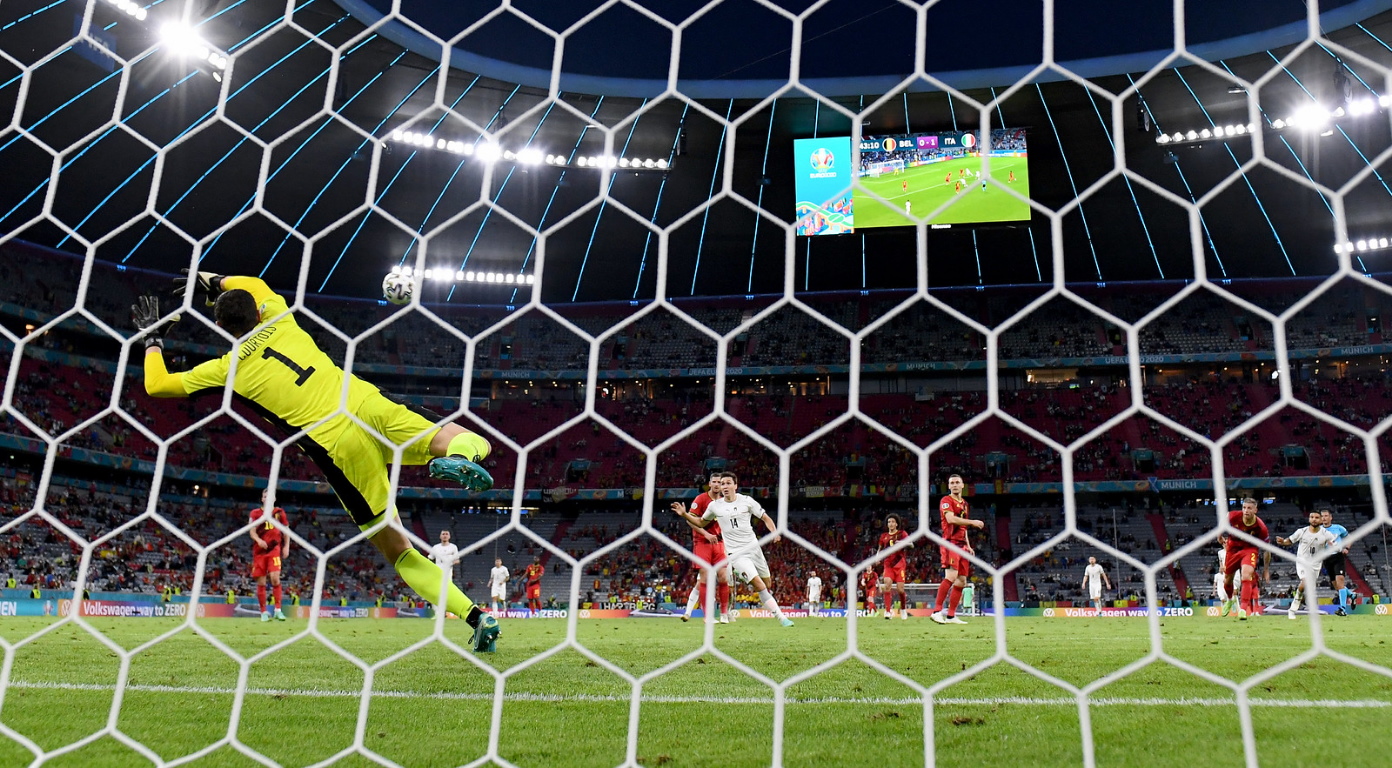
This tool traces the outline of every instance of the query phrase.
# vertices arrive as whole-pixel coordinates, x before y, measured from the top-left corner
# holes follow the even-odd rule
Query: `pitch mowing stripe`
[[[1090,706],[1182,706],[1217,707],[1236,706],[1236,700],[1229,698],[1142,698],[1101,697],[1089,699]],[[1379,700],[1327,700],[1254,698],[1248,700],[1252,706],[1279,708],[1392,708],[1392,702]],[[1008,697],[986,697],[980,698],[938,697],[933,700],[936,705],[974,705],[1077,706],[1074,698]],[[644,695],[641,701],[649,703],[687,704],[774,704],[773,697],[724,697]],[[580,702],[629,702],[631,697],[606,695],[510,693],[502,697],[507,701],[553,703]],[[374,698],[492,701],[494,695],[481,693],[389,691],[376,690],[371,693]],[[789,697],[784,700],[789,704],[855,704],[914,705],[923,703],[921,699],[880,697],[842,698],[833,697],[806,698]],[[291,696],[317,698],[361,698],[361,691],[248,688],[246,694],[261,696]],[[235,695],[235,688],[129,684],[124,689],[128,691],[187,694]],[[104,691],[114,691],[115,685],[25,681],[10,681],[9,687],[18,689]]]

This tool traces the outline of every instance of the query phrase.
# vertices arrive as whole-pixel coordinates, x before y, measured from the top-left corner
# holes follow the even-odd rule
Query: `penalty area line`
[[[1126,706],[1170,706],[1223,707],[1236,705],[1236,698],[1203,698],[1197,697],[1159,698],[1098,697],[1089,699],[1089,705],[1095,707]],[[1076,707],[1076,699],[1069,697],[1006,697],[936,697],[934,705],[987,706],[1011,705]],[[1249,698],[1250,706],[1280,708],[1392,708],[1392,701],[1374,700],[1327,700],[1260,698]],[[784,702],[791,705],[856,705],[875,704],[904,706],[923,703],[921,698],[869,697],[787,697]],[[630,702],[632,697],[594,694],[564,694],[504,693],[504,701],[552,703],[581,702]],[[774,704],[773,697],[731,697],[643,695],[642,702],[674,704]],[[370,693],[373,698],[493,701],[494,695],[484,693],[393,691],[375,690]],[[246,695],[261,696],[323,698],[362,698],[363,692],[346,690],[247,688]],[[129,684],[124,690],[137,692],[205,695],[236,695],[236,688]],[[115,691],[116,685],[33,681],[10,681],[9,688],[36,690]]]

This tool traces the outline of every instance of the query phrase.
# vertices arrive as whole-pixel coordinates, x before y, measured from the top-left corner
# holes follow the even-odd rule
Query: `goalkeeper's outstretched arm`
[[[162,334],[173,321],[159,325],[158,297],[143,295],[132,309],[132,316],[137,327],[146,333],[146,351],[144,363],[145,387],[148,394],[155,397],[187,397],[189,393],[184,381],[185,373],[169,373],[162,352]],[[242,318],[248,327],[226,328],[238,337],[260,323],[263,308],[269,310],[273,315],[286,309],[284,301],[261,279],[247,276],[224,276],[206,272],[197,272],[191,281],[187,278],[177,279],[176,295],[182,296],[191,283],[196,293],[205,293],[210,300],[230,291],[245,290],[253,299],[254,319],[249,316]],[[216,360],[206,362],[195,369],[200,391],[211,381],[216,387],[225,384],[230,364],[230,354]],[[222,326],[222,318],[215,317]]]

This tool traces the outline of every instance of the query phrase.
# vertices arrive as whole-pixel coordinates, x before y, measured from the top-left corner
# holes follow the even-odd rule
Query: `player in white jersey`
[[[1322,514],[1317,511],[1312,511],[1309,516],[1309,527],[1298,529],[1288,538],[1276,537],[1276,544],[1283,546],[1298,544],[1296,563],[1296,569],[1299,582],[1288,611],[1288,619],[1296,620],[1296,610],[1301,604],[1307,579],[1313,588],[1320,574],[1322,561],[1328,553],[1334,550],[1338,538],[1322,525]]]
[[[816,616],[821,602],[822,581],[815,572],[812,572],[807,581],[807,597],[808,613],[809,617]]]
[[[773,520],[755,499],[737,492],[738,480],[733,472],[721,472],[724,481],[720,486],[720,496],[707,505],[704,516],[697,518],[678,506],[673,511],[693,525],[704,529],[714,521],[719,522],[727,553],[733,572],[742,582],[752,585],[757,592],[760,601],[786,628],[794,625],[782,612],[768,586],[771,580],[771,573],[754,531],[753,519],[757,517],[762,520],[776,543],[781,540]]]
[[[503,565],[501,558],[495,558],[495,566],[491,569],[489,579],[491,600],[495,612],[500,613],[506,610],[507,594],[507,587],[510,576],[509,570]]]
[[[433,546],[430,551],[429,557],[445,572],[447,581],[453,582],[453,567],[458,558],[458,547],[450,542],[451,534],[449,530],[441,530],[439,534],[439,543]]]
[[[1102,606],[1102,592],[1104,581],[1108,590],[1112,588],[1109,580],[1103,568],[1097,561],[1096,557],[1089,557],[1089,562],[1084,571],[1082,586],[1090,589],[1090,597],[1095,607],[1100,613]]]

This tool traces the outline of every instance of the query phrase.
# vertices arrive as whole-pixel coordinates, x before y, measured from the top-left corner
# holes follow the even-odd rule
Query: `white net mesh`
[[[758,3],[791,25],[792,60],[796,64],[786,87],[734,118],[698,100],[686,100],[677,83],[684,31],[720,1],[716,0],[677,24],[637,3],[620,2],[672,36],[669,89],[617,125],[606,125],[559,95],[565,41],[598,18],[611,4],[597,8],[566,29],[550,29],[505,2],[456,40],[501,15],[511,15],[556,42],[556,67],[549,96],[528,110],[566,113],[589,131],[604,135],[606,154],[621,156],[639,117],[665,99],[684,99],[684,109],[729,129],[723,164],[712,183],[708,202],[662,227],[651,214],[611,194],[614,170],[603,170],[592,202],[645,227],[656,275],[657,295],[623,323],[688,324],[695,338],[713,347],[716,361],[711,412],[659,438],[636,439],[631,425],[603,411],[598,396],[605,378],[601,350],[611,335],[540,301],[538,290],[519,303],[517,314],[484,315],[476,327],[461,330],[459,319],[438,315],[418,300],[407,311],[346,330],[356,320],[316,309],[308,265],[320,252],[333,252],[365,213],[401,231],[417,246],[406,262],[422,273],[437,240],[447,242],[452,226],[470,215],[496,216],[536,240],[529,256],[538,283],[546,282],[549,246],[556,238],[576,237],[572,224],[589,210],[589,205],[548,221],[539,229],[506,209],[487,191],[496,187],[506,163],[485,166],[483,193],[422,231],[394,213],[387,193],[394,179],[384,178],[384,157],[394,131],[427,142],[437,130],[441,142],[453,141],[445,127],[464,129],[485,139],[470,145],[469,154],[496,143],[529,149],[530,139],[495,123],[478,124],[450,109],[456,103],[445,97],[451,42],[411,26],[443,52],[444,69],[422,79],[417,89],[434,92],[433,107],[403,121],[397,117],[366,127],[339,113],[339,65],[347,53],[388,23],[412,21],[397,5],[378,24],[345,37],[339,26],[347,16],[308,29],[287,4],[285,17],[253,32],[227,51],[202,50],[201,59],[223,85],[217,109],[192,128],[162,142],[130,127],[142,105],[125,103],[130,78],[158,50],[158,45],[126,60],[117,58],[96,15],[113,7],[142,22],[160,3],[148,8],[89,0],[77,35],[44,55],[26,59],[0,51],[16,73],[21,108],[35,81],[36,71],[74,46],[92,47],[117,61],[116,111],[59,146],[36,129],[20,108],[8,130],[52,158],[51,176],[36,189],[45,208],[28,221],[6,228],[5,240],[21,237],[35,225],[59,227],[70,242],[86,250],[74,304],[21,337],[5,331],[15,349],[5,390],[5,412],[44,445],[46,454],[32,509],[0,527],[0,534],[42,522],[79,547],[80,563],[75,598],[92,578],[104,551],[153,523],[182,541],[196,562],[192,593],[201,592],[211,557],[245,536],[245,527],[203,541],[182,531],[180,521],[162,513],[157,480],[141,514],[102,531],[77,530],[47,508],[61,452],[93,426],[115,421],[158,447],[153,477],[164,478],[171,454],[195,429],[219,422],[248,431],[271,450],[269,483],[274,487],[289,459],[290,440],[270,435],[234,409],[228,391],[214,411],[192,413],[188,425],[170,432],[136,416],[122,397],[132,386],[128,365],[137,364],[142,349],[127,331],[90,306],[101,287],[93,283],[93,260],[107,255],[107,243],[143,227],[174,235],[192,250],[192,269],[227,231],[252,219],[267,224],[285,258],[302,260],[300,284],[282,287],[301,322],[324,330],[325,346],[343,352],[346,370],[380,333],[397,326],[453,338],[452,356],[462,353],[462,370],[453,370],[462,405],[450,417],[486,433],[497,452],[517,455],[516,473],[496,478],[499,487],[515,489],[509,521],[488,534],[457,543],[465,553],[487,551],[506,536],[522,536],[571,569],[565,636],[556,635],[554,645],[509,667],[497,669],[462,647],[438,616],[428,637],[382,659],[326,629],[318,610],[328,603],[335,560],[361,546],[362,536],[334,544],[287,531],[296,548],[307,553],[316,569],[311,611],[303,632],[252,654],[210,629],[193,612],[177,627],[133,645],[120,645],[77,611],[28,638],[6,641],[0,700],[8,711],[15,692],[26,690],[21,672],[27,648],[64,626],[77,626],[108,649],[119,664],[110,683],[114,693],[105,727],[61,746],[42,745],[8,724],[0,723],[0,733],[28,751],[36,765],[111,738],[158,766],[197,761],[227,748],[263,765],[278,764],[246,737],[240,721],[248,695],[266,695],[278,689],[256,674],[257,665],[288,653],[308,637],[344,661],[318,695],[355,701],[351,742],[323,763],[349,759],[352,755],[383,765],[398,764],[373,747],[369,711],[386,695],[375,681],[394,665],[438,643],[487,674],[495,682],[491,692],[458,695],[456,700],[483,700],[490,707],[486,742],[475,762],[509,765],[505,737],[510,683],[561,654],[576,654],[621,681],[611,699],[628,702],[624,765],[653,762],[639,750],[645,708],[666,700],[650,692],[656,680],[710,656],[767,687],[772,705],[771,763],[785,763],[787,703],[803,682],[855,661],[912,691],[906,701],[922,709],[922,744],[903,749],[929,766],[944,758],[939,731],[941,707],[971,704],[1076,704],[1081,763],[1096,764],[1093,726],[1095,708],[1123,702],[1106,696],[1106,688],[1153,665],[1168,665],[1232,693],[1240,719],[1243,753],[1249,766],[1259,763],[1252,713],[1257,691],[1278,675],[1323,656],[1385,678],[1392,670],[1326,646],[1319,611],[1312,612],[1308,635],[1288,660],[1238,679],[1224,677],[1167,649],[1158,583],[1173,563],[1205,550],[1227,526],[1221,513],[1208,534],[1149,560],[1123,550],[1080,524],[1074,462],[1138,415],[1174,433],[1207,455],[1218,511],[1230,508],[1226,451],[1248,438],[1262,420],[1288,408],[1352,437],[1373,480],[1367,485],[1375,515],[1353,534],[1354,541],[1388,523],[1378,443],[1386,427],[1341,419],[1295,396],[1288,344],[1290,323],[1343,281],[1384,292],[1386,286],[1364,274],[1353,249],[1339,249],[1337,270],[1278,314],[1210,280],[1202,206],[1244,181],[1243,173],[1264,167],[1327,198],[1339,242],[1348,240],[1344,198],[1377,172],[1375,161],[1334,189],[1268,158],[1274,133],[1251,131],[1252,157],[1217,184],[1184,198],[1126,166],[1125,143],[1134,139],[1121,127],[1127,118],[1122,107],[1135,91],[1110,93],[1053,62],[1053,0],[1044,2],[1045,60],[1027,76],[984,104],[922,70],[906,74],[904,88],[925,84],[952,95],[963,126],[986,136],[1000,126],[1000,105],[1042,79],[1067,78],[1086,90],[1113,141],[1115,167],[1083,188],[1058,211],[1026,199],[1056,234],[1050,241],[1053,283],[994,327],[929,291],[926,220],[942,211],[912,211],[919,218],[914,293],[854,331],[845,318],[798,295],[794,227],[733,189],[734,132],[777,98],[806,95],[820,100],[818,108],[842,112],[859,140],[861,120],[902,96],[901,88],[855,111],[809,91],[798,80],[805,21],[822,3],[814,4],[799,14],[772,3]],[[583,636],[580,603],[588,574],[624,549],[649,538],[692,558],[684,542],[663,525],[666,502],[658,495],[658,473],[664,457],[713,424],[737,431],[777,461],[776,519],[782,536],[844,574],[845,584],[852,587],[867,568],[875,567],[889,553],[847,564],[817,542],[789,530],[798,454],[855,428],[865,438],[911,458],[912,478],[903,482],[916,488],[918,520],[911,541],[932,548],[945,543],[937,532],[932,469],[939,454],[994,420],[1057,455],[1062,479],[1062,527],[1007,562],[972,560],[980,571],[993,577],[992,603],[1004,606],[1007,597],[1003,575],[1012,574],[1063,542],[1078,541],[1120,567],[1123,562],[1143,577],[1144,605],[1150,608],[1148,645],[1137,660],[1081,686],[1011,654],[1006,617],[1000,610],[993,617],[995,651],[932,683],[906,673],[862,648],[862,617],[848,610],[843,648],[839,637],[829,657],[781,680],[717,643],[717,627],[708,623],[700,642],[674,659],[642,674],[614,662],[590,648]],[[1147,399],[1143,344],[1148,327],[1193,298],[1208,294],[1271,326],[1278,397],[1220,435],[1156,407]],[[1065,219],[1110,184],[1123,179],[1134,200],[1136,188],[1147,190],[1187,212],[1193,282],[1155,306],[1126,317],[1107,310],[1067,286],[1070,277],[1061,234]],[[887,425],[883,414],[862,409],[862,345],[868,338],[897,328],[910,314],[928,312],[941,322],[969,329],[985,341],[985,408],[928,441],[915,442]],[[1002,346],[1016,343],[1029,326],[1060,312],[1089,312],[1122,334],[1129,374],[1118,411],[1066,440],[1024,419],[1003,398],[1000,361],[1010,356]],[[727,367],[738,337],[781,312],[802,312],[811,334],[840,340],[849,347],[848,410],[786,440],[775,441],[729,411]],[[538,451],[579,430],[613,432],[644,470],[641,524],[581,555],[562,549],[524,516],[524,495]],[[786,233],[783,296],[716,329],[708,325],[713,318],[674,304],[669,297],[669,244],[676,231],[707,215],[718,203],[733,203],[760,219],[759,226]],[[190,631],[225,655],[237,667],[226,734],[198,750],[172,760],[126,732],[121,709],[129,696],[151,691],[126,685],[134,662],[163,642]],[[581,340],[586,398],[582,408],[564,413],[523,439],[468,409],[481,340],[529,321],[553,325]],[[119,364],[103,382],[111,393],[104,406],[64,429],[53,429],[24,406],[20,360],[47,332],[79,320],[121,344]],[[362,205],[313,226],[285,219],[266,201],[287,154],[312,123],[359,135],[371,168],[362,181]],[[210,232],[187,232],[160,189],[167,162],[205,131],[235,134],[235,144],[261,157],[254,196],[221,226]],[[116,132],[150,153],[150,201],[126,225],[90,240],[81,229],[50,214],[61,187],[82,167],[73,165],[92,139]],[[275,121],[276,108],[258,119],[229,115],[228,97],[246,52],[267,41],[320,55],[326,63],[324,108],[310,120],[286,126]],[[1251,82],[1185,51],[1184,3],[1175,3],[1175,53],[1133,80],[1142,89],[1157,74],[1182,65],[1230,80],[1250,94],[1248,120],[1253,125],[1271,125],[1261,90],[1282,68],[1274,67]],[[987,670],[1011,667],[1058,690],[1056,697],[963,700],[949,690]],[[1307,38],[1289,57],[1318,46],[1386,79],[1382,66],[1330,42],[1319,28],[1318,5],[1310,2]],[[925,8],[907,3],[917,17],[921,46],[928,35]],[[1229,699],[1153,702],[1167,706],[1213,706]],[[180,5],[185,21],[198,23],[195,3]],[[212,326],[196,312],[185,312],[185,323]],[[465,154],[464,145],[439,144],[438,151]],[[554,499],[567,498],[566,487],[547,490]],[[393,490],[401,480],[401,467],[392,467]],[[1291,559],[1290,552],[1271,548],[1277,557]],[[558,700],[584,701],[557,691]]]

